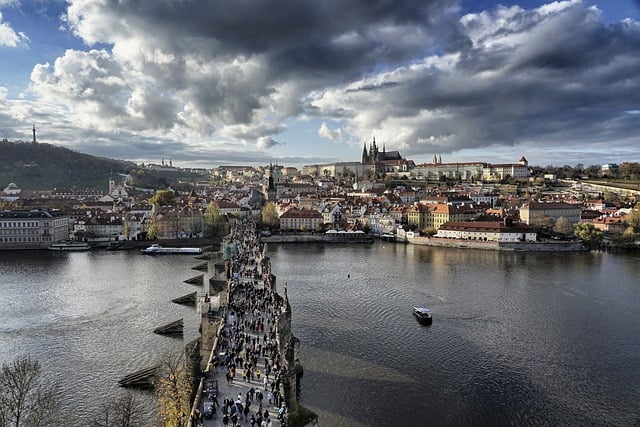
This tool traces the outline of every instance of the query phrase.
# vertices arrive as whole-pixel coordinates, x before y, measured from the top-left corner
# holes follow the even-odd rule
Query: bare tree
[[[93,426],[100,427],[135,427],[149,424],[149,420],[145,419],[142,403],[133,392],[128,391],[115,399],[110,399],[102,403],[97,412],[91,421]]]
[[[188,421],[191,407],[190,402],[192,387],[189,369],[182,354],[167,354],[162,361],[155,385],[155,391],[160,409],[159,414],[163,425],[171,427],[177,427],[186,426]]]
[[[565,236],[571,235],[573,232],[573,226],[568,219],[562,216],[557,219],[553,229],[554,232],[561,234]]]
[[[60,396],[60,388],[57,383],[45,382],[41,375],[40,363],[29,356],[22,356],[8,364],[3,364],[0,374],[0,426],[18,426],[41,427],[65,425]]]

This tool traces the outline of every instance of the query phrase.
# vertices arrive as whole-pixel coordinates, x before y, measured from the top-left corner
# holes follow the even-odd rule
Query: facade
[[[0,194],[0,200],[5,201],[12,202],[18,200],[22,191],[15,183],[10,183]]]
[[[148,232],[153,223],[157,231],[156,238],[160,240],[165,239],[173,239],[193,237],[202,235],[205,228],[205,223],[203,213],[198,209],[191,209],[173,210],[157,213],[155,217],[148,217],[140,223],[141,233]]]
[[[523,156],[518,164],[490,164],[485,168],[483,170],[483,180],[501,180],[509,177],[518,179],[527,178],[530,176],[527,161]]]
[[[116,185],[115,181],[112,179],[109,180],[109,185],[108,194],[112,197],[117,200],[118,199],[127,198],[129,197],[128,193],[123,185],[120,184]]]
[[[411,170],[411,175],[419,179],[438,180],[442,178],[453,179],[457,179],[465,181],[474,180],[483,180],[492,181],[505,179],[509,177],[519,179],[527,178],[530,176],[527,159],[522,155],[518,163],[508,164],[493,164],[482,162],[442,163],[441,157],[434,155],[433,163],[418,165]]]
[[[609,233],[615,234],[620,233],[624,233],[627,227],[626,223],[622,217],[605,217],[603,218],[597,218],[592,221],[593,225],[598,229],[604,232]]]
[[[323,215],[315,209],[305,209],[291,208],[280,216],[280,228],[283,230],[299,230],[303,231],[305,230],[312,231],[317,229],[319,225],[323,223]]]
[[[429,214],[426,219],[424,226],[430,228],[437,230],[445,223],[453,221],[468,221],[478,214],[470,205],[467,205],[437,204],[433,209],[430,209]]]
[[[77,234],[82,230],[88,239],[95,239],[99,240],[112,238],[116,240],[122,235],[124,234],[124,224],[122,219],[118,217],[106,215],[87,218],[85,221],[79,221],[74,228],[74,233]]]
[[[563,217],[573,224],[580,222],[582,209],[580,205],[561,202],[535,202],[533,201],[520,208],[520,217],[521,221],[529,225],[548,225],[547,223],[551,221],[555,222],[558,218]]]
[[[439,163],[433,162],[429,164],[418,165],[412,169],[411,174],[413,177],[431,180],[438,180],[442,178],[454,179],[458,179],[467,181],[472,180],[480,180],[484,175],[484,169],[489,166],[487,163],[479,162],[453,163]]]
[[[358,162],[338,162],[340,163],[307,165],[303,166],[303,174],[319,177],[340,177],[349,176],[360,177],[372,175],[374,170],[371,164],[365,164]]]
[[[440,226],[437,233],[434,237],[441,238],[498,242],[535,242],[538,237],[532,227],[522,223],[511,223],[510,221],[498,222],[493,222],[489,221],[485,222],[464,221],[462,222],[449,222]]]
[[[53,199],[64,199],[87,200],[97,200],[103,196],[102,192],[94,190],[77,190],[62,188],[55,188],[52,192],[50,197]]]
[[[216,202],[215,202],[218,206],[220,213],[224,215],[231,214],[235,214],[235,215],[239,214],[241,210],[241,206],[235,203],[224,200],[220,200]]]
[[[39,249],[47,248],[52,243],[62,241],[69,239],[69,217],[51,212],[38,210],[7,210],[5,211],[0,211],[0,250]]]
[[[419,229],[424,229],[426,226],[431,211],[430,207],[425,204],[417,203],[407,209],[407,221],[408,225],[416,227]]]

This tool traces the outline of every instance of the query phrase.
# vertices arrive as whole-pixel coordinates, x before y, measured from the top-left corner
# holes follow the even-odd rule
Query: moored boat
[[[426,308],[422,307],[414,307],[413,310],[413,314],[416,318],[419,321],[423,323],[431,323],[432,321],[432,314],[430,310]]]
[[[47,249],[54,251],[87,251],[91,248],[89,244],[85,242],[64,241],[66,242],[58,242],[50,244]]]
[[[151,255],[162,254],[185,254],[196,255],[204,253],[202,248],[188,247],[180,247],[176,248],[170,247],[163,247],[157,244],[153,244],[145,249],[141,250],[142,253]]]

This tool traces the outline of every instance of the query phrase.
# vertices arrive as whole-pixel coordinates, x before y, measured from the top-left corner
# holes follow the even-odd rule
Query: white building
[[[536,242],[537,235],[532,227],[522,223],[512,223],[508,221],[501,222],[481,221],[463,221],[459,222],[448,222],[440,226],[437,233],[434,237],[439,238],[485,241],[496,242]]]
[[[0,196],[0,200],[11,202],[18,200],[20,198],[20,194],[22,190],[14,183],[10,183],[1,193]]]
[[[38,210],[6,210],[0,212],[0,250],[37,249],[43,249],[48,247],[52,243],[69,239],[69,217],[51,212]]]

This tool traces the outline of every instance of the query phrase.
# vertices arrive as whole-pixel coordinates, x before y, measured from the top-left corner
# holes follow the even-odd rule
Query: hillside
[[[109,176],[118,173],[129,173],[136,168],[135,163],[98,157],[75,152],[65,148],[47,144],[17,143],[5,141],[0,141],[0,189],[12,182],[16,183],[20,188],[35,190],[51,190],[55,188],[66,188],[106,190]]]

